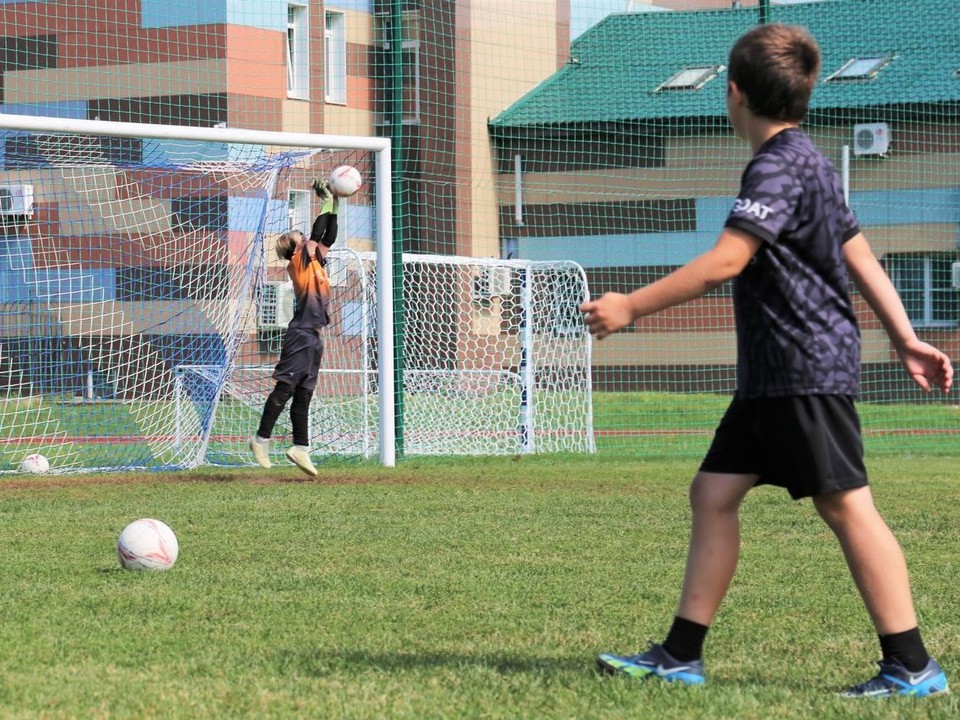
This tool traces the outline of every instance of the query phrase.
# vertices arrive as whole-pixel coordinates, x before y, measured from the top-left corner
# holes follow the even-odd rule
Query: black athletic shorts
[[[732,474],[759,474],[758,484],[770,484],[787,489],[793,499],[815,496],[841,490],[857,488],[868,484],[863,458],[863,447],[859,418],[851,397],[837,395],[810,395],[771,398],[745,399],[734,398],[718,426],[712,443],[700,467],[701,471]]]
[[[316,388],[319,368],[323,353],[323,342],[316,330],[295,328],[288,328],[284,335],[280,358],[273,374],[275,380],[295,387],[301,387],[311,392]]]

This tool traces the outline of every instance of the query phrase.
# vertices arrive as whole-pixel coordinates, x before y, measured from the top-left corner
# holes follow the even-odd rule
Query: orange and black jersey
[[[295,314],[288,327],[300,329],[319,329],[329,324],[330,283],[316,243],[305,241],[298,246],[288,265],[287,271],[292,281],[296,298]],[[314,249],[313,253],[309,252],[311,245]]]

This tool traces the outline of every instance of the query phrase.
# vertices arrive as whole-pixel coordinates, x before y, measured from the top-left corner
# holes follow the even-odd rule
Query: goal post
[[[14,468],[28,451],[50,454],[54,470],[190,467],[203,461],[222,386],[212,391],[200,375],[168,369],[198,363],[176,362],[177,353],[200,359],[206,375],[225,381],[232,373],[243,322],[249,318],[250,297],[262,268],[265,225],[277,175],[316,152],[354,151],[373,154],[375,253],[379,267],[393,267],[391,143],[386,138],[160,125],[0,114],[4,143],[0,182],[10,187],[2,214],[5,271],[0,302],[7,309],[0,372],[7,375],[3,464]],[[392,467],[396,460],[395,416],[403,389],[395,380],[393,319],[394,271],[378,277],[376,321],[379,461]],[[186,152],[164,154],[162,169],[142,161],[140,141],[188,144]],[[168,408],[167,397],[176,392],[194,392],[203,399],[190,418]],[[165,331],[190,322],[210,330],[190,336],[191,353],[184,353]],[[208,278],[213,241],[236,254],[220,277]],[[132,319],[124,312],[119,295],[132,301],[149,301],[159,314]],[[108,271],[100,266],[104,256],[134,254],[139,267]],[[183,184],[183,197],[174,197],[160,185],[174,176]],[[214,217],[225,210],[238,216],[242,232]],[[116,457],[86,450],[98,444],[123,447]],[[115,422],[107,439],[99,437],[98,417]],[[72,248],[60,249],[57,242],[69,234]],[[104,410],[109,400],[123,406],[123,410]],[[50,409],[50,394],[58,396],[57,409]],[[183,448],[186,437],[194,438],[189,451]],[[236,149],[252,149],[249,158]],[[133,388],[129,374],[138,375]]]

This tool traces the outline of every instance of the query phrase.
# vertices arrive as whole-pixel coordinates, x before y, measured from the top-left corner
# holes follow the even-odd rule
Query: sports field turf
[[[320,480],[309,482],[290,468],[141,475],[12,477],[0,479],[0,718],[960,718],[960,694],[926,700],[843,701],[833,691],[873,675],[878,646],[833,539],[808,502],[792,503],[782,491],[762,487],[745,504],[741,568],[708,642],[708,687],[693,689],[596,676],[592,661],[599,651],[633,651],[662,636],[675,605],[686,542],[686,487],[694,460],[635,461],[603,454],[596,457],[539,457],[406,461],[390,470],[357,464],[323,468]],[[960,565],[958,457],[881,457],[870,461],[877,501],[905,547],[928,644],[952,677],[960,684],[960,639],[956,591]],[[177,565],[165,574],[121,571],[113,549],[125,523],[143,515],[162,518],[178,533],[181,549]]]

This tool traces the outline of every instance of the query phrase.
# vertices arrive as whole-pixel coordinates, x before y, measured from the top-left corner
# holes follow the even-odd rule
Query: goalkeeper
[[[318,473],[311,460],[308,429],[309,407],[317,382],[324,346],[319,332],[330,323],[329,311],[330,283],[325,269],[327,254],[337,239],[338,229],[337,219],[338,199],[330,190],[326,181],[318,179],[312,186],[322,202],[320,211],[314,222],[309,240],[297,229],[286,233],[277,238],[276,249],[277,257],[288,261],[287,272],[293,283],[297,307],[284,335],[280,358],[273,374],[276,384],[265,403],[258,429],[250,441],[250,448],[258,465],[265,468],[273,467],[269,457],[269,441],[279,416],[291,398],[290,417],[294,444],[286,450],[286,457],[308,475],[315,477]]]

